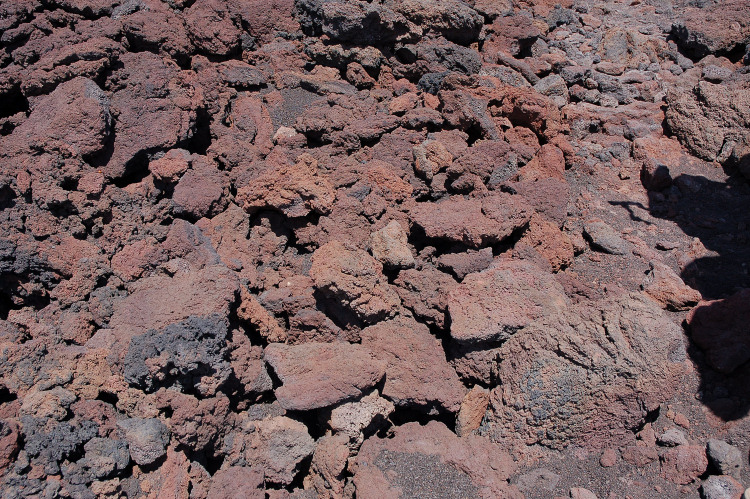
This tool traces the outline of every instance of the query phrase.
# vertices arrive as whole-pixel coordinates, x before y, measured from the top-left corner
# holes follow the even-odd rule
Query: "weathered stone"
[[[286,410],[307,410],[331,406],[340,402],[360,396],[381,380],[385,372],[385,364],[377,358],[371,350],[360,345],[354,345],[342,342],[332,343],[310,343],[292,346],[279,344],[271,344],[265,349],[264,358],[283,384],[275,390],[277,400]]]

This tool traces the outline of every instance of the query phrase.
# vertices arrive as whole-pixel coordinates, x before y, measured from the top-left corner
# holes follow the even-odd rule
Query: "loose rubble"
[[[517,497],[738,499],[750,495],[750,305],[750,4],[745,0],[607,1],[569,0],[0,0],[0,498],[44,497],[217,498]]]

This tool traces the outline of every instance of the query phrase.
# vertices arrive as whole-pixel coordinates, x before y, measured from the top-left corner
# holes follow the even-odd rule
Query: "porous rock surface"
[[[750,4],[745,0],[112,0],[0,0],[0,498],[44,497],[213,498],[519,497],[632,498],[738,497],[750,484],[750,316],[750,203]]]

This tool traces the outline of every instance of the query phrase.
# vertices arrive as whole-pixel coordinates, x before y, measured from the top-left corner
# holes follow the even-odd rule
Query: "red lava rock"
[[[411,310],[416,316],[430,324],[443,328],[445,324],[447,308],[447,299],[449,291],[457,285],[456,281],[448,275],[430,266],[426,266],[420,270],[410,269],[400,272],[398,277],[394,283],[404,306]]]
[[[461,407],[457,415],[456,426],[456,434],[460,437],[466,436],[479,428],[484,417],[489,401],[489,391],[479,386],[475,386],[466,394],[461,404]]]
[[[553,271],[558,271],[568,266],[572,263],[574,256],[574,247],[568,236],[559,229],[557,225],[546,220],[541,216],[534,214],[531,219],[528,230],[520,240],[520,242],[527,244],[533,248],[544,258],[548,261]]]
[[[382,274],[382,265],[364,251],[351,248],[337,241],[333,241],[317,249],[313,256],[310,274],[316,286],[332,298],[340,301],[342,305],[353,311],[358,317],[367,322],[373,322],[393,314],[400,301],[398,296]]]
[[[331,406],[342,401],[359,396],[381,380],[385,371],[385,363],[377,359],[374,352],[363,346],[341,342],[332,343],[310,343],[292,346],[271,343],[265,350],[264,357],[282,383],[275,391],[278,402],[287,410],[306,410]]]
[[[203,104],[203,95],[193,74],[180,69],[176,64],[148,52],[125,54],[120,58],[124,66],[118,70],[118,79],[129,82],[124,88],[114,93],[111,98],[111,111],[117,114],[117,129],[112,156],[103,171],[110,178],[118,178],[127,173],[129,164],[145,151],[162,148],[167,149],[194,136],[197,109]]]
[[[706,352],[708,362],[717,370],[724,373],[731,373],[750,359],[750,337],[745,326],[748,315],[747,303],[750,298],[750,290],[743,290],[725,299],[710,301],[701,301],[690,313],[687,320],[693,341]]]
[[[399,493],[407,495],[428,491],[440,496],[509,497],[522,497],[518,489],[508,484],[508,479],[516,468],[509,455],[493,444],[477,436],[458,438],[441,423],[433,421],[422,427],[417,423],[408,423],[398,428],[392,439],[381,439],[373,436],[364,443],[356,460],[354,471],[354,483],[365,498],[388,496]]]
[[[600,458],[599,462],[601,466],[606,468],[614,466],[617,462],[618,456],[616,449],[609,448],[604,450]]]
[[[92,80],[80,77],[59,85],[51,94],[40,99],[27,120],[19,126],[9,138],[10,143],[4,153],[21,152],[25,150],[57,150],[64,154],[90,157],[101,151],[105,146],[105,142],[111,131],[111,123],[110,100],[105,92]]]
[[[260,209],[273,208],[281,211],[291,217],[302,217],[311,212],[326,214],[330,212],[335,199],[335,193],[333,185],[318,171],[318,162],[309,156],[299,158],[298,162],[293,166],[267,172],[263,174],[238,191],[238,200],[248,212],[252,213]]]
[[[701,296],[699,292],[685,284],[670,267],[662,263],[656,262],[650,262],[651,271],[644,284],[644,291],[664,307],[671,310],[686,310],[690,308],[701,300]]]
[[[735,474],[742,459],[744,384],[750,349],[743,323],[750,280],[743,267],[750,224],[742,199],[749,194],[748,25],[745,0],[702,2],[614,2],[583,4],[557,0],[14,0],[0,2],[0,490],[9,497],[324,497],[587,497],[605,490],[613,497],[670,495],[664,481],[678,482],[681,494],[739,495],[739,485],[726,475],[706,475],[706,452],[714,470]],[[665,403],[695,417],[705,412],[709,424],[658,410]],[[683,319],[695,349],[686,350]]]
[[[642,467],[647,465],[650,463],[659,459],[659,453],[655,446],[642,446],[636,445],[625,447],[620,450],[623,460],[638,467]]]
[[[602,447],[627,440],[629,429],[645,418],[644,406],[655,408],[675,391],[683,369],[684,348],[679,327],[667,319],[654,303],[640,295],[629,295],[615,301],[603,302],[596,308],[576,307],[543,317],[516,333],[499,349],[498,377],[502,383],[492,401],[495,416],[490,422],[507,431],[524,431],[528,442],[542,442],[556,448],[563,442],[580,441],[591,447]],[[638,379],[651,381],[634,385],[630,374],[619,374],[613,378],[603,378],[592,367],[594,361],[598,367],[607,364],[623,366]],[[618,409],[614,418],[594,408],[600,405]],[[559,332],[552,337],[550,331]]]
[[[208,493],[210,497],[225,499],[240,497],[245,497],[255,499],[260,499],[265,497],[263,490],[263,473],[253,468],[236,466],[232,466],[227,468],[220,470],[212,477]]]
[[[522,198],[501,193],[482,198],[465,199],[461,197],[454,197],[438,203],[419,203],[410,211],[413,222],[424,230],[427,237],[459,242],[471,247],[477,248],[499,242],[508,237],[516,230],[522,227],[530,220],[531,212]]]
[[[448,308],[451,320],[450,338],[463,343],[480,343],[504,341],[536,319],[563,311],[569,303],[562,288],[550,274],[546,274],[537,267],[523,261],[501,261],[488,270],[467,276],[449,295]],[[496,307],[497,302],[501,302],[505,305],[501,308]]]
[[[708,466],[708,460],[703,446],[680,445],[669,449],[661,455],[661,476],[673,483],[680,485],[688,484],[698,479],[706,470]]]
[[[431,335],[428,328],[412,319],[398,318],[365,328],[361,333],[362,345],[370,349],[378,360],[385,362],[386,379],[381,394],[399,406],[428,412],[437,408],[450,412],[457,412],[463,398],[465,391],[456,374],[445,359],[440,341]]]

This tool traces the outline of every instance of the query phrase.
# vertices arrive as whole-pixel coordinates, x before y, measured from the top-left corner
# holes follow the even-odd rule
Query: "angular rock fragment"
[[[326,407],[357,397],[373,387],[381,380],[385,372],[385,363],[377,359],[374,353],[364,346],[340,342],[331,343],[309,343],[293,346],[278,344],[272,344],[265,348],[264,358],[283,385],[275,389],[276,397],[282,407],[288,410],[307,410]]]
[[[131,419],[126,419],[118,422],[118,426],[124,433],[124,437],[128,444],[130,455],[135,462],[140,465],[149,465],[161,458],[166,454],[166,448],[169,442],[170,437],[170,433],[167,427],[158,419],[146,419],[135,418]]]
[[[412,221],[424,231],[427,237],[458,242],[474,248],[478,248],[500,242],[528,223],[531,216],[531,210],[522,198],[503,193],[496,193],[486,197],[466,199],[458,196],[436,203],[418,203],[411,211]]]
[[[238,190],[237,199],[247,212],[253,213],[261,209],[276,209],[291,217],[303,217],[312,212],[320,214],[329,214],[336,197],[334,186],[319,172],[317,162],[310,156],[300,158],[295,165],[267,171]]]
[[[49,151],[59,151],[63,153],[79,155],[85,158],[91,157],[102,150],[111,131],[112,119],[110,108],[110,100],[103,90],[92,80],[80,77],[59,85],[51,94],[40,99],[33,109],[28,119],[15,129],[10,138],[10,142],[3,154],[23,152],[27,150],[36,152]]]
[[[458,377],[446,360],[440,341],[431,335],[428,328],[414,320],[400,317],[396,319],[382,322],[364,329],[361,333],[362,345],[370,349],[378,360],[386,363],[386,379],[381,394],[399,406],[429,412],[437,409],[452,412],[457,412],[463,398],[465,390]]]
[[[364,251],[349,247],[338,241],[333,241],[322,246],[313,254],[310,275],[318,289],[322,290],[327,296],[338,301],[364,322],[374,322],[393,314],[400,303],[399,297],[382,274],[382,264],[377,261]]]
[[[525,261],[501,261],[487,270],[466,276],[463,282],[450,292],[447,303],[451,321],[450,333],[453,340],[465,344],[499,342],[504,341],[537,319],[562,312],[568,307],[568,300],[561,285],[555,281],[552,275]]]
[[[407,235],[400,223],[394,220],[382,229],[373,233],[370,238],[370,245],[372,249],[373,256],[387,267],[392,268],[408,268],[414,266],[415,261],[407,242]]]

